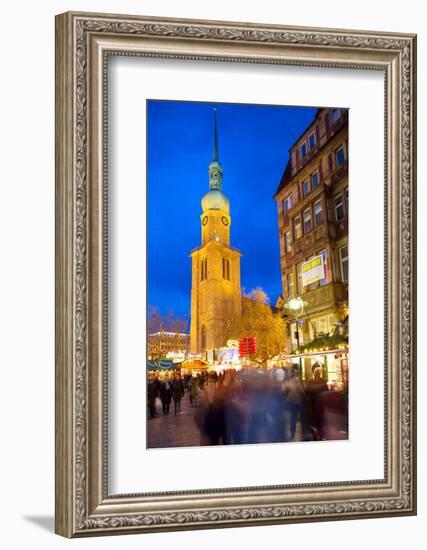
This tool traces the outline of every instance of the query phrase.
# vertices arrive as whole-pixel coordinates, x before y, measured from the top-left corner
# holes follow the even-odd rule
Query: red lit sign
[[[245,357],[253,355],[257,354],[256,353],[256,338],[254,337],[246,337],[242,338],[239,338],[238,342],[239,346],[239,354],[241,357]]]

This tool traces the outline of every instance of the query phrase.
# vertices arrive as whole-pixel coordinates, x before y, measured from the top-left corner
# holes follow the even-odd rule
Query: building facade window
[[[301,149],[300,147],[301,154],[301,158],[304,159],[307,155],[307,147],[305,142],[301,144]]]
[[[335,153],[336,166],[339,167],[343,165],[344,165],[345,158],[344,155],[344,151],[343,147],[338,148]]]
[[[344,206],[343,199],[341,194],[335,196],[334,200],[335,218],[337,222],[343,219],[344,217]]]
[[[339,251],[340,262],[341,280],[343,282],[348,282],[349,270],[348,247],[347,245],[340,248]]]
[[[316,172],[311,175],[311,185],[313,189],[316,189],[318,187],[319,183],[319,177],[317,172]]]
[[[320,286],[324,286],[331,281],[331,277],[328,262],[328,258],[327,251],[323,250],[318,254],[322,256],[324,265],[325,277],[319,281]]]
[[[294,205],[293,200],[293,195],[289,195],[283,199],[283,210],[285,214],[286,214],[288,210],[290,210],[293,206]]]
[[[314,222],[316,226],[320,225],[323,221],[323,209],[322,205],[321,200],[319,200],[314,203],[313,207],[314,213]]]
[[[290,231],[286,231],[284,235],[285,253],[288,254],[292,252],[291,233]]]
[[[303,211],[303,219],[304,235],[312,230],[312,219],[311,208],[309,208]]]
[[[293,273],[289,273],[287,277],[288,296],[291,297],[294,295],[294,280]]]
[[[305,196],[310,193],[311,189],[310,180],[308,179],[303,182],[303,195]]]
[[[334,108],[336,109],[332,109],[332,123],[333,123],[337,122],[340,117],[341,112],[339,108]]]
[[[295,349],[299,346],[304,345],[304,333],[302,329],[301,320],[296,320],[298,321],[292,322],[289,325],[290,334],[291,338],[291,349]]]
[[[312,132],[309,137],[309,145],[310,149],[313,149],[315,147],[316,141],[315,133],[313,132]]]
[[[310,333],[311,337],[313,338],[322,334],[324,335],[329,334],[333,334],[336,319],[334,315],[326,315],[328,316],[323,316],[312,319],[310,325],[311,332]]]
[[[294,219],[293,223],[294,227],[294,240],[297,240],[302,237],[302,230],[301,219],[301,215],[299,215]]]
[[[304,288],[302,282],[302,268],[303,262],[297,264],[297,290],[298,294],[303,294],[304,292]]]

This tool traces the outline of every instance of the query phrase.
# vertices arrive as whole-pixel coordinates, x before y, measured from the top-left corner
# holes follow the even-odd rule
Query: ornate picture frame
[[[416,36],[409,34],[289,27],[229,22],[203,21],[69,12],[56,17],[56,511],[56,533],[68,537],[210,528],[407,515],[416,514],[416,258],[416,158]],[[107,58],[112,55],[271,64],[375,70],[385,73],[384,121],[386,135],[384,149],[386,202],[385,221],[386,283],[385,340],[385,421],[384,479],[310,484],[119,495],[108,494],[107,397],[106,279],[107,251],[106,243],[107,113]]]

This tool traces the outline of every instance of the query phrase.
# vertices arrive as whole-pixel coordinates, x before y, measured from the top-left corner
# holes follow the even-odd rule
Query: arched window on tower
[[[223,279],[230,280],[230,263],[229,259],[223,258],[222,261],[222,273]]]
[[[201,330],[201,350],[203,353],[206,349],[206,337],[207,339],[206,330],[206,326],[204,325],[202,325]]]
[[[205,258],[201,260],[201,266],[200,271],[201,269],[201,281],[205,280],[207,277],[207,259]]]

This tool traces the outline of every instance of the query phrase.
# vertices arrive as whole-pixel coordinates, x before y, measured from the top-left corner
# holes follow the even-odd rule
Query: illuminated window
[[[319,253],[323,258],[324,267],[325,273],[325,278],[319,281],[319,284],[322,286],[326,285],[330,280],[329,268],[328,263],[327,253],[325,249]]]
[[[322,205],[321,200],[315,202],[313,207],[314,213],[314,222],[316,226],[322,223],[323,219],[323,209]]]
[[[290,298],[291,297],[294,295],[294,280],[293,273],[289,273],[287,277],[288,294]]]
[[[328,335],[330,331],[329,322],[328,318],[329,317],[326,316],[318,318],[318,330],[319,334],[321,334]]]
[[[284,235],[285,253],[287,254],[291,253],[292,249],[291,239],[291,235],[290,231],[286,231]]]
[[[301,217],[299,214],[294,220],[293,225],[294,223],[294,240],[297,240],[302,237],[302,232]]]
[[[303,218],[304,234],[310,232],[312,229],[312,221],[311,208],[309,208],[303,211]]]
[[[341,281],[344,282],[348,282],[349,268],[348,250],[348,246],[345,246],[339,249],[340,262],[341,274]]]
[[[293,203],[293,197],[292,195],[288,195],[283,201],[283,210],[286,215],[286,212],[292,208],[294,204]]]
[[[311,189],[310,180],[308,179],[303,182],[303,194],[304,196],[308,194],[309,193]]]
[[[304,292],[304,288],[302,282],[302,268],[303,262],[302,262],[297,265],[297,290],[299,294],[305,293]]]

